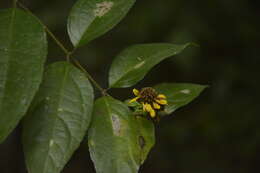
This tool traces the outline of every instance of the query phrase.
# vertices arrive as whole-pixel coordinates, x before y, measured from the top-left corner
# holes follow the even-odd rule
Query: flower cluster
[[[131,102],[128,103],[137,102],[143,105],[142,106],[144,112],[148,112],[152,118],[155,118],[156,116],[156,112],[163,109],[164,105],[168,104],[167,103],[167,100],[165,95],[161,94],[158,94],[153,88],[149,87],[144,87],[146,88],[142,88],[140,91],[136,89],[133,89],[133,92],[136,97],[129,101]]]

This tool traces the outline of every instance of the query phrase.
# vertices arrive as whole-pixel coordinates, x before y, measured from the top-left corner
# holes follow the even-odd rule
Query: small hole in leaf
[[[139,136],[139,145],[141,148],[142,150],[145,146],[145,140],[143,136]]]

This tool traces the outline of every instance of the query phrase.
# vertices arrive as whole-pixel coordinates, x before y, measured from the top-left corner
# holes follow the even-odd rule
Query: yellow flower
[[[135,96],[138,96],[139,95],[139,91],[137,89],[133,89],[133,92]]]
[[[166,105],[167,104],[167,100],[161,99],[155,99],[156,102],[162,105]]]
[[[154,118],[155,116],[155,111],[150,104],[146,103],[143,105],[143,107],[144,111],[149,112],[151,117]]]
[[[160,105],[154,102],[153,103],[153,107],[156,109],[160,109],[162,107]]]
[[[136,97],[132,99],[128,102],[131,103],[137,101],[139,98],[140,97]]]
[[[164,104],[165,106],[167,104],[167,100],[165,95],[161,94],[157,94],[157,93],[154,89],[150,87],[145,87],[147,88],[142,88],[140,91],[136,89],[133,89],[133,92],[136,97],[130,100],[130,103],[134,102],[138,102],[142,104],[143,110],[144,112],[148,112],[152,118],[155,118],[156,116],[156,111],[158,111],[164,108]]]

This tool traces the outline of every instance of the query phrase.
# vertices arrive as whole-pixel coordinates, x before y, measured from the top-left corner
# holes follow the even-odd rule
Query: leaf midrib
[[[119,82],[126,76],[134,70],[135,69],[134,67],[136,66],[131,66],[130,68],[126,70],[126,73],[122,74],[117,80],[117,81],[113,83],[110,87],[116,86],[118,83]],[[175,55],[179,53],[180,52],[177,52],[169,56],[163,58],[158,62],[152,64],[154,65],[150,65],[149,69],[148,70],[150,69],[155,65],[159,63],[159,62],[164,60],[165,59]],[[163,54],[173,48],[170,48],[165,50],[164,51],[159,53],[159,54]],[[161,56],[157,54],[155,55],[150,56],[149,60],[150,59],[154,59],[154,57],[159,56]],[[147,60],[147,58],[144,60],[143,61]],[[147,64],[146,62],[145,66]],[[186,46],[183,48],[184,49]]]
[[[107,99],[111,99],[107,97],[105,97],[104,100],[107,112],[109,115],[109,119],[111,123],[110,122],[111,128],[111,135],[115,136],[114,135],[113,128],[111,116],[112,116],[112,113],[109,106],[111,104],[109,104]],[[111,146],[113,146],[113,151],[115,151],[114,146],[118,145],[117,144],[117,140],[113,140],[113,144],[116,144]],[[118,166],[117,165],[117,161],[116,164],[116,170]],[[113,99],[112,101],[114,101]]]
[[[57,104],[55,108],[56,108],[55,121],[53,121],[52,128],[51,132],[50,139],[53,139],[54,133],[55,125],[58,119],[59,119],[58,116],[59,111],[58,111],[60,104],[62,100],[61,98],[63,91],[65,85],[64,85],[66,81],[69,69],[69,67],[67,67],[66,66],[65,71],[62,81],[61,86],[59,89],[60,90],[59,94],[60,98],[59,96]],[[44,164],[43,173],[45,173],[45,171],[47,164],[47,160],[50,156],[49,157],[50,151],[50,147],[48,142],[48,149],[46,157],[44,162],[45,162]],[[65,157],[65,156],[66,155],[62,156]],[[56,166],[55,163],[54,165]],[[48,141],[49,143],[49,140]]]
[[[109,98],[105,98],[104,101],[106,106],[107,112],[109,115],[113,115],[112,114],[112,113],[110,109],[109,108],[109,104],[107,100]],[[133,152],[130,144],[128,148],[128,149],[130,153],[129,154],[131,157],[131,161],[132,159],[133,163],[136,163],[135,159],[132,157],[134,157]],[[112,136],[113,135],[114,137],[113,127],[112,123],[111,116],[110,116],[109,117],[111,121]],[[113,140],[113,144],[114,143],[117,145],[113,145],[113,146],[117,146],[119,144],[117,144],[117,140]],[[118,169],[118,164],[116,161],[116,169]],[[139,167],[139,166],[138,164],[134,165],[137,166],[137,171]],[[128,167],[132,170],[133,169],[132,166]]]

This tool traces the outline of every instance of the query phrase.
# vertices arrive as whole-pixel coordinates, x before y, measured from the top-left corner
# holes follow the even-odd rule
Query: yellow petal
[[[151,117],[154,118],[156,115],[155,111],[153,109],[149,112]]]
[[[139,97],[136,97],[132,99],[128,102],[131,103],[137,101],[138,98],[139,100]]]
[[[145,103],[144,106],[145,111],[150,112],[152,109],[151,105],[147,103]]]
[[[146,111],[145,105],[146,104],[142,103],[143,107],[143,111]]]
[[[160,109],[160,105],[154,102],[153,101],[153,105],[154,109]]]
[[[150,104],[146,103],[145,105],[144,103],[144,110],[145,108],[146,112],[150,112],[149,113],[152,118],[154,118],[156,114],[155,111]]]
[[[167,100],[161,99],[160,100],[156,99],[156,102],[162,105],[166,105],[167,104]]]
[[[166,99],[166,96],[162,94],[159,94],[157,97],[157,98],[162,99]]]
[[[133,89],[133,92],[135,96],[138,96],[139,95],[139,91],[137,89]]]

